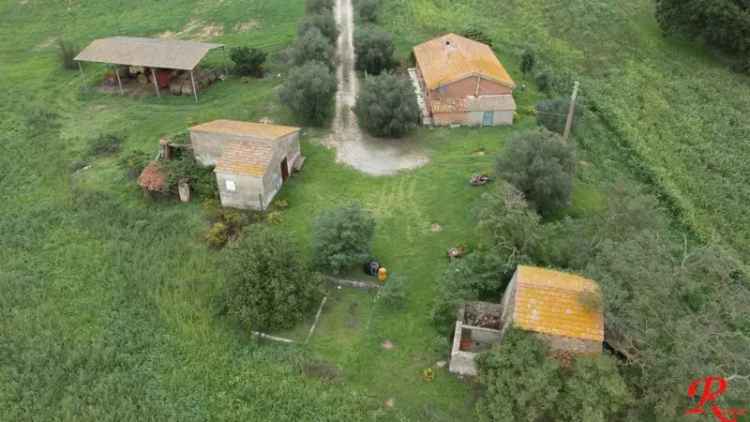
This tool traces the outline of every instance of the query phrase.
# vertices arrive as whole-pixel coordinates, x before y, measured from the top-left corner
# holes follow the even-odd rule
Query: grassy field
[[[748,178],[750,174],[750,121],[746,118],[750,105],[750,78],[732,73],[717,56],[693,42],[663,37],[654,18],[654,2],[650,0],[619,2],[608,0],[549,1],[541,0],[497,2],[489,0],[474,0],[457,3],[449,0],[385,0],[386,26],[397,35],[401,51],[440,32],[462,30],[468,25],[480,28],[491,36],[503,60],[510,65],[513,75],[519,75],[518,59],[523,50],[529,48],[536,52],[540,63],[553,74],[570,74],[581,80],[584,102],[597,113],[609,130],[601,139],[579,138],[579,142],[600,143],[623,150],[621,157],[669,203],[682,223],[705,242],[717,241],[735,250],[744,261],[750,258],[750,221],[744,207],[750,198]]]
[[[279,197],[290,202],[277,229],[291,231],[309,254],[312,218],[321,210],[356,199],[375,213],[378,223],[374,254],[394,273],[407,279],[408,303],[404,310],[389,310],[365,292],[332,290],[317,334],[306,348],[258,342],[217,314],[214,302],[223,285],[222,252],[208,249],[202,238],[208,227],[199,203],[148,202],[115,164],[118,157],[94,158],[85,156],[87,142],[101,134],[116,133],[126,138],[121,155],[135,148],[155,153],[159,137],[217,117],[254,121],[266,117],[281,123],[297,123],[278,103],[276,90],[284,77],[247,81],[232,78],[207,90],[197,105],[189,98],[135,98],[104,95],[88,90],[105,69],[89,66],[86,81],[59,66],[54,42],[59,36],[83,45],[94,38],[113,34],[150,36],[169,32],[236,45],[260,46],[277,53],[293,40],[303,1],[111,1],[16,1],[0,0],[0,116],[0,392],[0,420],[427,420],[444,421],[471,420],[477,388],[438,370],[434,382],[424,382],[421,371],[448,357],[448,343],[432,327],[429,317],[436,279],[446,266],[445,250],[460,243],[473,244],[474,205],[483,191],[467,187],[470,174],[492,171],[494,157],[511,135],[536,124],[527,114],[512,129],[421,129],[406,141],[421,144],[432,159],[428,167],[390,177],[372,178],[335,163],[334,153],[319,144],[325,130],[306,130],[302,147],[308,159],[304,171],[292,179]],[[745,230],[729,230],[746,219],[733,208],[746,197],[740,136],[731,152],[726,140],[747,130],[747,122],[740,120],[727,132],[709,124],[709,116],[723,123],[748,110],[747,99],[729,92],[747,92],[746,81],[727,73],[706,55],[658,38],[646,1],[618,5],[597,1],[575,31],[565,30],[556,18],[571,19],[581,0],[564,7],[543,7],[541,1],[502,3],[478,0],[457,3],[437,0],[387,1],[387,24],[396,33],[401,51],[439,31],[461,29],[471,20],[492,34],[510,70],[531,88],[518,94],[521,107],[530,107],[542,96],[518,72],[518,53],[527,44],[534,45],[553,66],[569,66],[581,73],[587,99],[595,99],[603,115],[586,114],[579,136],[580,163],[573,206],[564,213],[576,217],[602,205],[610,182],[631,177],[633,151],[666,193],[676,192],[685,222],[698,231],[715,229],[741,253]],[[698,150],[731,160],[714,171],[696,163]],[[698,98],[711,90],[714,109],[694,108],[676,97]],[[333,378],[306,369],[312,364],[335,369]],[[620,34],[640,48],[618,49]],[[73,164],[84,160],[92,168],[73,173]],[[598,38],[593,52],[580,43]],[[669,72],[682,69],[680,86]],[[272,74],[284,72],[283,66],[271,63]],[[666,120],[663,126],[652,130],[650,122]],[[388,351],[380,345],[387,339],[395,345]],[[599,31],[595,22],[612,22]],[[647,108],[631,104],[648,100]],[[382,403],[394,399],[392,410]],[[729,182],[719,183],[717,171]]]

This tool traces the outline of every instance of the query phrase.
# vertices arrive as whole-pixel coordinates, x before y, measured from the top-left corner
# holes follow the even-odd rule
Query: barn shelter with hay
[[[216,120],[190,128],[190,135],[192,147],[197,161],[203,165],[214,166],[222,206],[244,209],[266,210],[294,170],[300,170],[304,162],[299,141],[301,129],[295,127],[227,120]]]
[[[138,89],[152,84],[157,96],[167,93],[174,95],[193,95],[197,103],[199,91],[222,77],[215,71],[197,70],[198,65],[210,51],[218,49],[225,50],[225,46],[221,44],[154,38],[146,38],[117,36],[95,40],[76,56],[80,71],[84,74],[83,62],[88,62],[108,64],[112,66],[112,70],[105,81],[116,85],[121,95],[128,91],[138,91]],[[224,52],[224,73],[226,74],[226,56]]]

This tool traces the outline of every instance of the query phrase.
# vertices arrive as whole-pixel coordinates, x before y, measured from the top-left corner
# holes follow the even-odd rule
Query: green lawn
[[[208,226],[199,203],[148,202],[115,164],[118,156],[93,159],[84,153],[88,141],[101,134],[116,133],[125,137],[124,152],[137,149],[155,153],[159,137],[214,118],[256,120],[266,117],[280,123],[298,123],[278,103],[275,91],[284,77],[244,82],[234,78],[210,88],[195,105],[191,98],[134,98],[104,95],[81,88],[92,85],[105,69],[91,65],[84,85],[77,72],[60,70],[53,41],[61,36],[83,45],[94,38],[113,34],[152,35],[189,28],[222,28],[215,40],[230,45],[261,46],[277,53],[293,40],[303,1],[130,1],[19,1],[0,0],[0,93],[0,233],[0,419],[5,420],[420,420],[453,421],[471,420],[477,388],[438,369],[434,382],[423,381],[421,371],[448,357],[449,345],[431,325],[429,317],[436,280],[447,265],[446,250],[456,244],[474,244],[474,206],[485,189],[469,187],[468,178],[476,172],[493,172],[494,157],[511,135],[536,124],[526,113],[514,127],[490,129],[421,129],[406,141],[421,145],[432,159],[428,166],[391,177],[374,178],[335,163],[334,152],[320,145],[326,130],[305,130],[302,148],[308,158],[303,172],[295,176],[279,196],[290,203],[277,229],[292,232],[309,255],[312,219],[322,210],[357,199],[375,214],[378,223],[374,254],[395,274],[407,280],[408,304],[397,312],[373,301],[373,293],[332,289],[316,335],[307,347],[258,342],[218,314],[215,300],[223,285],[223,252],[208,249],[202,238]],[[462,28],[465,21],[478,21],[497,39],[502,58],[519,81],[530,86],[517,97],[522,108],[529,108],[542,96],[518,73],[518,54],[524,43],[533,42],[552,59],[571,65],[585,74],[585,89],[589,96],[608,94],[592,61],[572,40],[592,34],[548,33],[543,23],[563,12],[543,9],[538,1],[502,3],[478,0],[459,5],[435,0],[389,1],[385,3],[402,53],[414,42],[445,29]],[[628,155],[599,116],[587,112],[579,137],[579,168],[573,206],[561,214],[579,216],[602,206],[609,182],[632,178]],[[591,8],[607,19],[635,16],[634,28],[651,28],[643,1],[605,13],[599,1]],[[644,164],[651,169],[668,159],[689,167],[691,155],[671,155],[668,148],[679,148],[665,140]],[[311,362],[322,362],[338,370],[335,380],[323,380],[303,370]],[[708,59],[684,49],[667,55],[674,67],[682,60],[698,61],[705,78]],[[715,227],[745,221],[734,214],[717,213],[695,220]],[[730,89],[719,85],[730,78],[722,68],[714,67],[704,82],[724,94]],[[650,55],[671,44],[639,32],[637,39]],[[626,122],[637,131],[640,118],[616,115],[615,122]],[[84,159],[92,168],[73,174],[71,166]],[[725,185],[716,184],[706,195],[720,195]],[[671,183],[681,186],[687,182],[677,171]],[[303,338],[309,323],[289,334]],[[283,66],[271,62],[272,74],[285,72]],[[707,212],[722,204],[713,202],[698,210]],[[388,351],[380,345],[387,339],[396,346]],[[710,180],[695,177],[697,190]],[[744,190],[727,201],[741,201]],[[736,95],[739,111],[748,109]],[[394,398],[393,410],[382,404]],[[429,230],[437,222],[443,231]],[[726,177],[738,180],[733,169]]]

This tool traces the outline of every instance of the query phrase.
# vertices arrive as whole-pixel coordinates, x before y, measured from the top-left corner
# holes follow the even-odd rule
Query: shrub
[[[310,62],[298,68],[292,69],[287,80],[280,90],[280,100],[306,123],[318,126],[322,125],[332,114],[335,101],[336,86],[336,79],[328,67],[318,62]]]
[[[360,19],[364,22],[369,23],[373,23],[377,22],[378,18],[378,0],[358,0],[358,12]]]
[[[213,171],[213,167],[205,167],[199,164],[192,154],[185,154],[176,159],[161,162],[167,173],[167,188],[172,192],[176,191],[180,181],[185,181],[190,184],[193,192],[199,197],[214,198],[218,198],[218,189]]]
[[[89,142],[87,154],[91,157],[105,156],[114,154],[120,151],[123,140],[121,137],[113,134],[108,134],[104,135],[101,135],[93,139]]]
[[[73,59],[78,55],[79,51],[78,46],[70,42],[61,39],[57,41],[58,49],[58,56],[61,63],[64,69],[69,70],[74,70],[78,68],[77,62]]]
[[[304,37],[310,29],[314,28],[318,29],[325,38],[332,44],[336,43],[339,33],[338,27],[334,17],[331,13],[326,13],[322,14],[316,14],[310,15],[304,18],[300,25],[298,32],[298,37]]]
[[[552,100],[544,100],[539,102],[535,108],[535,112],[538,124],[553,132],[563,135],[569,110],[570,102],[570,98],[559,98]],[[573,131],[583,114],[583,108],[581,104],[577,104],[575,111],[572,129]]]
[[[313,254],[315,264],[320,268],[336,274],[355,265],[364,263],[371,255],[371,250],[376,224],[370,212],[365,210],[356,202],[350,205],[325,211],[316,218],[313,224]]]
[[[137,179],[150,160],[150,158],[148,154],[140,150],[134,150],[129,152],[118,160],[118,167],[124,171],[129,179]]]
[[[497,161],[497,174],[506,179],[523,193],[527,199],[542,215],[547,216],[568,205],[570,201],[576,164],[575,146],[571,143],[563,143],[560,136],[546,130],[535,130],[513,136]]]
[[[462,36],[485,44],[491,47],[493,46],[492,39],[485,33],[481,30],[477,28],[472,27],[468,27],[463,31],[461,33]]]
[[[334,8],[334,0],[306,0],[306,10],[308,14],[322,14],[328,12],[330,13]]]
[[[372,135],[384,137],[400,137],[418,126],[421,118],[421,112],[411,82],[388,73],[369,78],[364,83],[357,99],[354,111],[361,126]]]
[[[309,62],[318,62],[326,65],[331,71],[335,66],[334,62],[335,52],[331,43],[322,33],[317,27],[311,27],[304,34],[298,37],[289,53],[293,66],[302,66]]]
[[[535,82],[539,90],[546,93],[549,91],[551,83],[551,78],[549,74],[545,72],[539,72],[535,77]]]
[[[263,77],[264,71],[263,65],[266,61],[268,54],[260,49],[244,47],[237,47],[230,50],[230,58],[235,64],[235,72],[239,75],[244,76]]]
[[[288,235],[264,225],[256,225],[251,227],[240,241],[230,249],[226,262],[226,273],[227,283],[224,297],[226,302],[228,315],[251,329],[263,331],[290,328],[303,319],[317,304],[321,293],[322,277],[316,273],[304,262],[302,253]]]
[[[230,231],[228,227],[224,223],[218,222],[213,224],[206,234],[205,239],[209,246],[216,249],[219,249],[225,246],[228,241]]]
[[[521,59],[521,69],[524,74],[528,74],[532,72],[535,66],[536,62],[536,57],[533,51],[527,49],[523,53]]]
[[[383,287],[379,289],[378,296],[379,300],[383,302],[387,306],[394,308],[403,308],[406,301],[406,289],[404,279],[397,275],[393,276],[390,276]]]
[[[356,69],[360,71],[365,71],[372,75],[378,75],[385,70],[393,68],[396,63],[393,57],[395,49],[392,37],[389,33],[378,29],[374,27],[366,27],[355,32],[354,43],[356,54]]]

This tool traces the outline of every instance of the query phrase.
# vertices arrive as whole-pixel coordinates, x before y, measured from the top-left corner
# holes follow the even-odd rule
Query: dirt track
[[[380,139],[371,137],[363,133],[358,126],[356,117],[352,111],[356,101],[358,82],[354,66],[355,62],[355,55],[353,43],[353,35],[354,29],[352,0],[336,0],[335,15],[341,33],[337,45],[339,60],[337,71],[338,90],[336,101],[336,112],[333,124],[333,133],[326,144],[337,149],[337,161],[347,164],[365,173],[380,176],[394,174],[401,170],[411,169],[422,166],[429,161],[426,155],[409,140]]]

